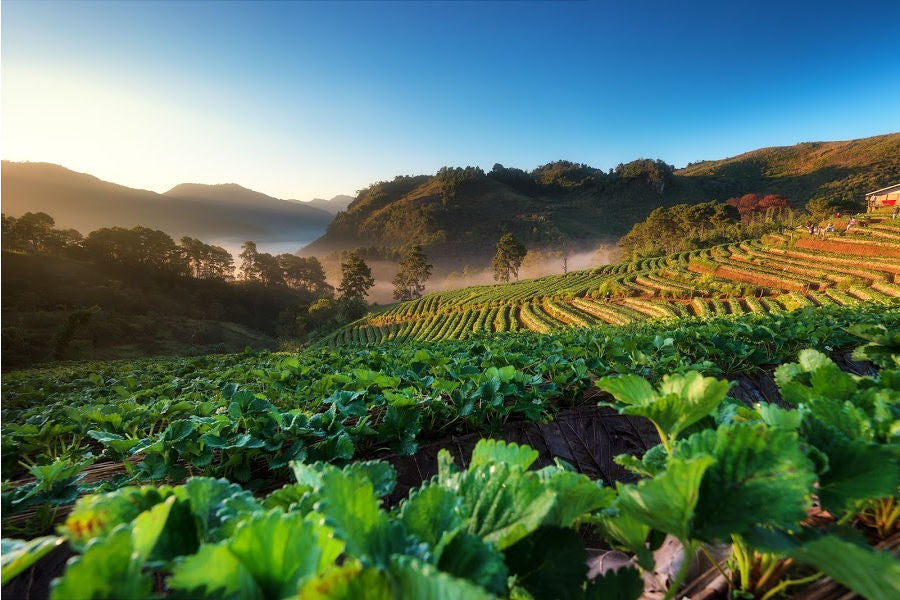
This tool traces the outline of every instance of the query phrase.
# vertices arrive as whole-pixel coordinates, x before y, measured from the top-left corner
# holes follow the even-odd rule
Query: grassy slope
[[[900,133],[846,141],[802,143],[794,146],[764,148],[722,160],[696,163],[676,172],[680,178],[693,178],[702,187],[730,195],[749,192],[782,194],[802,203],[816,196],[838,196],[856,199],[863,207],[864,193],[894,183],[900,178]]]

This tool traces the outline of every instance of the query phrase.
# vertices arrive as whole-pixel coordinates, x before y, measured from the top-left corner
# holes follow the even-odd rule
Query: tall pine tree
[[[393,295],[394,299],[402,301],[412,300],[421,297],[424,287],[424,282],[430,277],[432,265],[427,263],[427,258],[420,245],[414,245],[409,250],[400,263],[400,270],[393,279],[394,290]]]
[[[368,289],[374,286],[374,279],[370,268],[364,260],[355,252],[351,252],[341,264],[342,278],[338,290],[342,299],[348,300],[352,299],[361,300],[368,294]]]
[[[500,238],[497,245],[497,251],[495,256],[492,261],[492,265],[494,273],[494,280],[508,282],[513,275],[518,280],[518,271],[527,252],[525,246],[514,237],[512,233],[507,233]]]

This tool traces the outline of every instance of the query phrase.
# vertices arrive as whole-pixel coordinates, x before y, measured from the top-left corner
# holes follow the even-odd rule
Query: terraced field
[[[867,226],[817,237],[798,231],[664,257],[658,257],[500,285],[479,286],[428,295],[417,300],[396,305],[382,313],[361,320],[342,329],[329,338],[330,344],[465,339],[485,333],[527,330],[543,333],[570,327],[588,327],[604,324],[621,325],[640,320],[731,315],[792,310],[806,306],[853,305],[860,301],[887,302],[900,296],[900,225],[883,215],[873,216]]]

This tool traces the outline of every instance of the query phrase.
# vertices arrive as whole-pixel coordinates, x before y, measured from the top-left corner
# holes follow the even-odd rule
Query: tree
[[[342,278],[338,290],[341,296],[341,299],[348,300],[354,299],[361,300],[368,294],[368,289],[374,286],[374,279],[370,268],[360,256],[355,252],[351,252],[341,264]]]
[[[792,210],[792,205],[789,199],[776,194],[769,194],[762,196],[751,193],[738,197],[734,197],[727,200],[727,204],[735,207],[739,211],[742,221],[746,223],[751,222],[756,214],[766,215],[765,216],[778,214]]]
[[[21,249],[42,252],[46,250],[53,236],[55,222],[53,218],[47,214],[42,212],[33,213],[28,212],[8,224],[14,241],[13,245]]]
[[[180,244],[183,253],[190,266],[191,275],[199,279],[211,279],[228,280],[233,277],[234,264],[231,254],[222,247],[206,244],[200,240],[185,236],[181,239]]]
[[[54,229],[52,237],[47,242],[45,250],[51,253],[61,253],[68,251],[79,249],[84,239],[81,233],[74,229]]]
[[[859,205],[851,199],[846,199],[838,197],[817,197],[810,200],[805,207],[807,212],[816,220],[824,220],[829,218],[833,218],[836,213],[851,213],[859,210]]]
[[[400,263],[400,270],[393,279],[394,289],[393,295],[394,299],[404,301],[412,300],[421,297],[424,287],[424,282],[431,277],[432,265],[427,263],[427,258],[420,245],[414,245],[409,250]]]
[[[492,261],[492,265],[494,272],[494,279],[500,281],[508,282],[511,276],[515,276],[518,280],[518,271],[527,252],[525,246],[514,237],[512,233],[507,233],[500,238],[497,245],[497,251],[495,256]]]
[[[282,276],[286,285],[295,289],[302,289],[318,295],[329,295],[333,294],[333,288],[327,283],[324,269],[316,257],[302,257],[292,254],[283,253],[275,257],[282,272]]]
[[[255,242],[247,240],[241,245],[241,252],[239,256],[241,263],[240,269],[244,280],[249,281],[261,281],[262,277],[259,267],[258,260],[259,254]]]
[[[2,216],[2,237],[4,241],[4,247],[6,247],[10,237],[13,233],[15,224],[17,220],[15,217],[8,216],[4,213]]]
[[[224,248],[214,245],[207,245],[207,255],[204,276],[212,279],[231,280],[234,276],[234,261],[230,252]]]
[[[119,227],[101,228],[90,233],[84,241],[84,247],[88,256],[99,262],[124,266],[132,268],[137,267],[180,275],[190,274],[190,264],[181,247],[176,245],[172,239],[164,232],[140,226],[129,229]]]
[[[275,256],[268,253],[258,253],[256,256],[256,266],[261,282],[268,287],[281,285],[285,285],[282,270]]]

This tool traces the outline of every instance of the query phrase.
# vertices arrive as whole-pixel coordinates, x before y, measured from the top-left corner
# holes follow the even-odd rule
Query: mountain
[[[787,147],[764,148],[724,160],[698,162],[678,170],[660,160],[639,159],[607,172],[582,164],[559,160],[529,171],[495,165],[487,174],[479,168],[443,168],[434,175],[399,176],[391,181],[377,183],[362,191],[346,211],[337,215],[324,236],[303,249],[303,254],[323,254],[358,247],[400,247],[415,241],[424,245],[435,264],[476,260],[481,264],[491,256],[497,239],[505,232],[512,232],[530,248],[558,247],[562,241],[574,248],[614,242],[658,206],[719,200],[750,193],[776,193],[787,197],[800,209],[811,199],[820,196],[853,198],[863,208],[865,192],[900,180],[900,133],[875,137],[849,141],[805,143]]]
[[[356,199],[347,195],[337,195],[328,200],[319,198],[314,199],[305,203],[309,205],[326,211],[332,214],[336,214],[344,210]]]
[[[745,193],[776,193],[792,199],[798,207],[813,198],[825,196],[855,200],[864,208],[864,196],[866,192],[883,187],[900,180],[900,133],[885,135],[846,141],[810,142],[789,146],[763,148],[725,159],[692,163],[675,172],[677,176],[693,179],[702,187],[714,192],[732,196]]]
[[[17,217],[26,212],[46,212],[56,220],[57,227],[76,229],[85,234],[100,227],[141,225],[163,230],[176,239],[184,235],[206,239],[251,239],[258,242],[292,241],[309,239],[321,234],[333,217],[327,212],[300,202],[276,199],[234,184],[217,185],[181,184],[164,194],[134,189],[108,182],[49,163],[19,163],[2,161],[2,191],[3,213]]]

